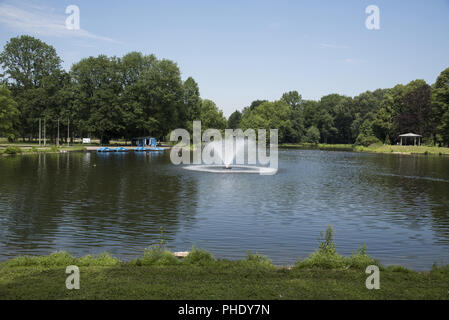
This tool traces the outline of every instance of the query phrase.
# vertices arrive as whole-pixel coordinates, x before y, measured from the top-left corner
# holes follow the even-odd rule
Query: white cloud
[[[62,13],[57,13],[54,8],[48,8],[19,1],[20,5],[14,4],[0,3],[0,23],[7,26],[15,31],[19,31],[30,34],[35,34],[43,36],[58,37],[71,37],[105,41],[115,43],[121,43],[113,39],[93,34],[84,29],[74,30],[70,30],[66,28],[65,23],[67,16]]]

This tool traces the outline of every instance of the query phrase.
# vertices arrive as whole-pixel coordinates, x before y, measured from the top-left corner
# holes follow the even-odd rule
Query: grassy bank
[[[391,145],[375,144],[367,147],[359,146],[354,147],[354,151],[363,152],[389,153],[404,154],[414,154],[435,155],[449,155],[449,148],[442,147],[422,146],[409,146]]]
[[[0,145],[0,155],[28,154],[49,153],[53,153],[81,151],[85,150],[84,146],[79,145],[75,146],[64,146],[56,147],[55,145],[51,146],[41,147],[29,145],[13,144],[7,145]]]
[[[374,144],[367,147],[361,146],[357,146],[349,144],[318,144],[303,143],[299,144],[280,144],[278,148],[291,149],[307,149],[330,150],[350,151],[361,152],[386,153],[401,154],[406,154],[443,155],[449,155],[449,148],[442,147],[422,146],[408,146],[392,145]]]
[[[127,262],[123,262],[106,254],[95,257],[90,256],[75,258],[67,253],[61,252],[48,256],[15,258],[0,264],[0,299],[449,299],[449,267],[435,267],[429,272],[415,272],[399,266],[384,267],[367,255],[364,246],[348,258],[337,254],[332,239],[332,233],[327,232],[318,250],[305,259],[299,260],[293,267],[276,267],[265,257],[255,254],[249,254],[245,259],[237,261],[217,260],[208,252],[194,248],[186,258],[180,260],[161,246],[156,246],[146,251],[143,257]],[[66,277],[65,268],[70,265],[77,265],[80,270],[80,290],[68,290],[65,286]],[[368,276],[365,272],[366,266],[374,264],[380,267],[380,290],[368,290],[365,285]]]

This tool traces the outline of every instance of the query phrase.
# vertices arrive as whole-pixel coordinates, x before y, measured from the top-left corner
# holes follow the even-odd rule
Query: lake
[[[144,250],[161,240],[161,230],[170,250],[179,251],[190,250],[193,245],[211,251],[216,258],[243,258],[249,250],[268,256],[277,265],[293,264],[299,257],[304,258],[318,247],[318,238],[329,224],[336,230],[337,252],[348,256],[365,242],[369,254],[386,264],[399,264],[419,270],[430,269],[433,263],[449,263],[449,158],[442,156],[418,156],[308,150],[280,150],[279,155],[279,172],[272,177],[253,174],[219,174],[190,171],[170,163],[169,153],[128,153],[98,154],[94,152],[12,156],[0,158],[0,260],[27,254],[32,255],[47,254],[63,249],[77,256],[107,252],[126,261],[142,255]]]

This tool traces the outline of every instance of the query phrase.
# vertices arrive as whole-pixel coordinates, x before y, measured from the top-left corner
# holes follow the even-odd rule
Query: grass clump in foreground
[[[170,251],[161,246],[157,245],[145,250],[143,258],[133,260],[129,263],[138,266],[165,266],[176,265],[180,263],[179,259],[173,255]]]
[[[72,265],[83,266],[114,266],[119,264],[120,260],[111,256],[107,253],[101,253],[96,257],[89,255],[79,258],[74,257],[68,253],[63,251],[59,252],[53,253],[48,256],[23,256],[12,259],[5,262],[3,264],[4,267],[12,268],[15,267],[46,267],[46,268],[66,266]]]
[[[304,260],[298,260],[295,267],[299,269],[309,268],[332,269],[347,269],[351,268],[356,269],[364,269],[370,265],[376,265],[383,269],[379,262],[368,255],[366,251],[366,246],[364,245],[349,257],[345,257],[338,254],[336,250],[336,245],[333,240],[334,234],[334,230],[329,226],[326,230],[324,236],[322,233],[319,242],[319,249]]]
[[[58,252],[48,256],[15,258],[0,264],[0,299],[448,299],[449,266],[435,266],[429,272],[415,272],[400,266],[381,267],[380,290],[368,290],[365,285],[366,278],[365,267],[371,264],[380,265],[372,258],[368,256],[364,246],[348,258],[337,254],[333,237],[334,231],[329,227],[321,238],[318,250],[302,261],[298,261],[294,268],[274,266],[267,257],[249,252],[245,258],[239,261],[215,259],[209,252],[194,247],[188,256],[181,261],[161,244],[153,246],[146,250],[143,257],[129,262],[124,262],[105,254],[76,258],[65,252]],[[65,268],[69,265],[77,265],[80,269],[80,290],[68,290],[65,286],[66,277]]]

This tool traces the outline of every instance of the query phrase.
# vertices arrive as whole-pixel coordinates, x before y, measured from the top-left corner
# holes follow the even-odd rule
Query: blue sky
[[[146,54],[154,53],[158,57],[174,60],[179,66],[184,80],[190,75],[198,82],[202,97],[214,100],[227,116],[236,109],[241,109],[256,99],[276,100],[286,91],[296,90],[306,99],[317,99],[329,93],[338,93],[353,96],[365,91],[389,87],[416,79],[424,79],[431,85],[442,70],[449,67],[449,0],[415,1],[384,0],[272,1],[230,1],[197,1],[193,0],[175,1],[74,1],[51,1],[0,1],[0,43],[2,47],[11,37],[28,33],[54,46],[63,60],[66,70],[82,58],[102,54],[121,56],[130,51],[140,51]],[[80,30],[66,30],[65,25],[67,5],[77,5],[80,9]],[[368,30],[365,26],[366,15],[365,8],[369,5],[377,5],[380,10],[380,30]]]

